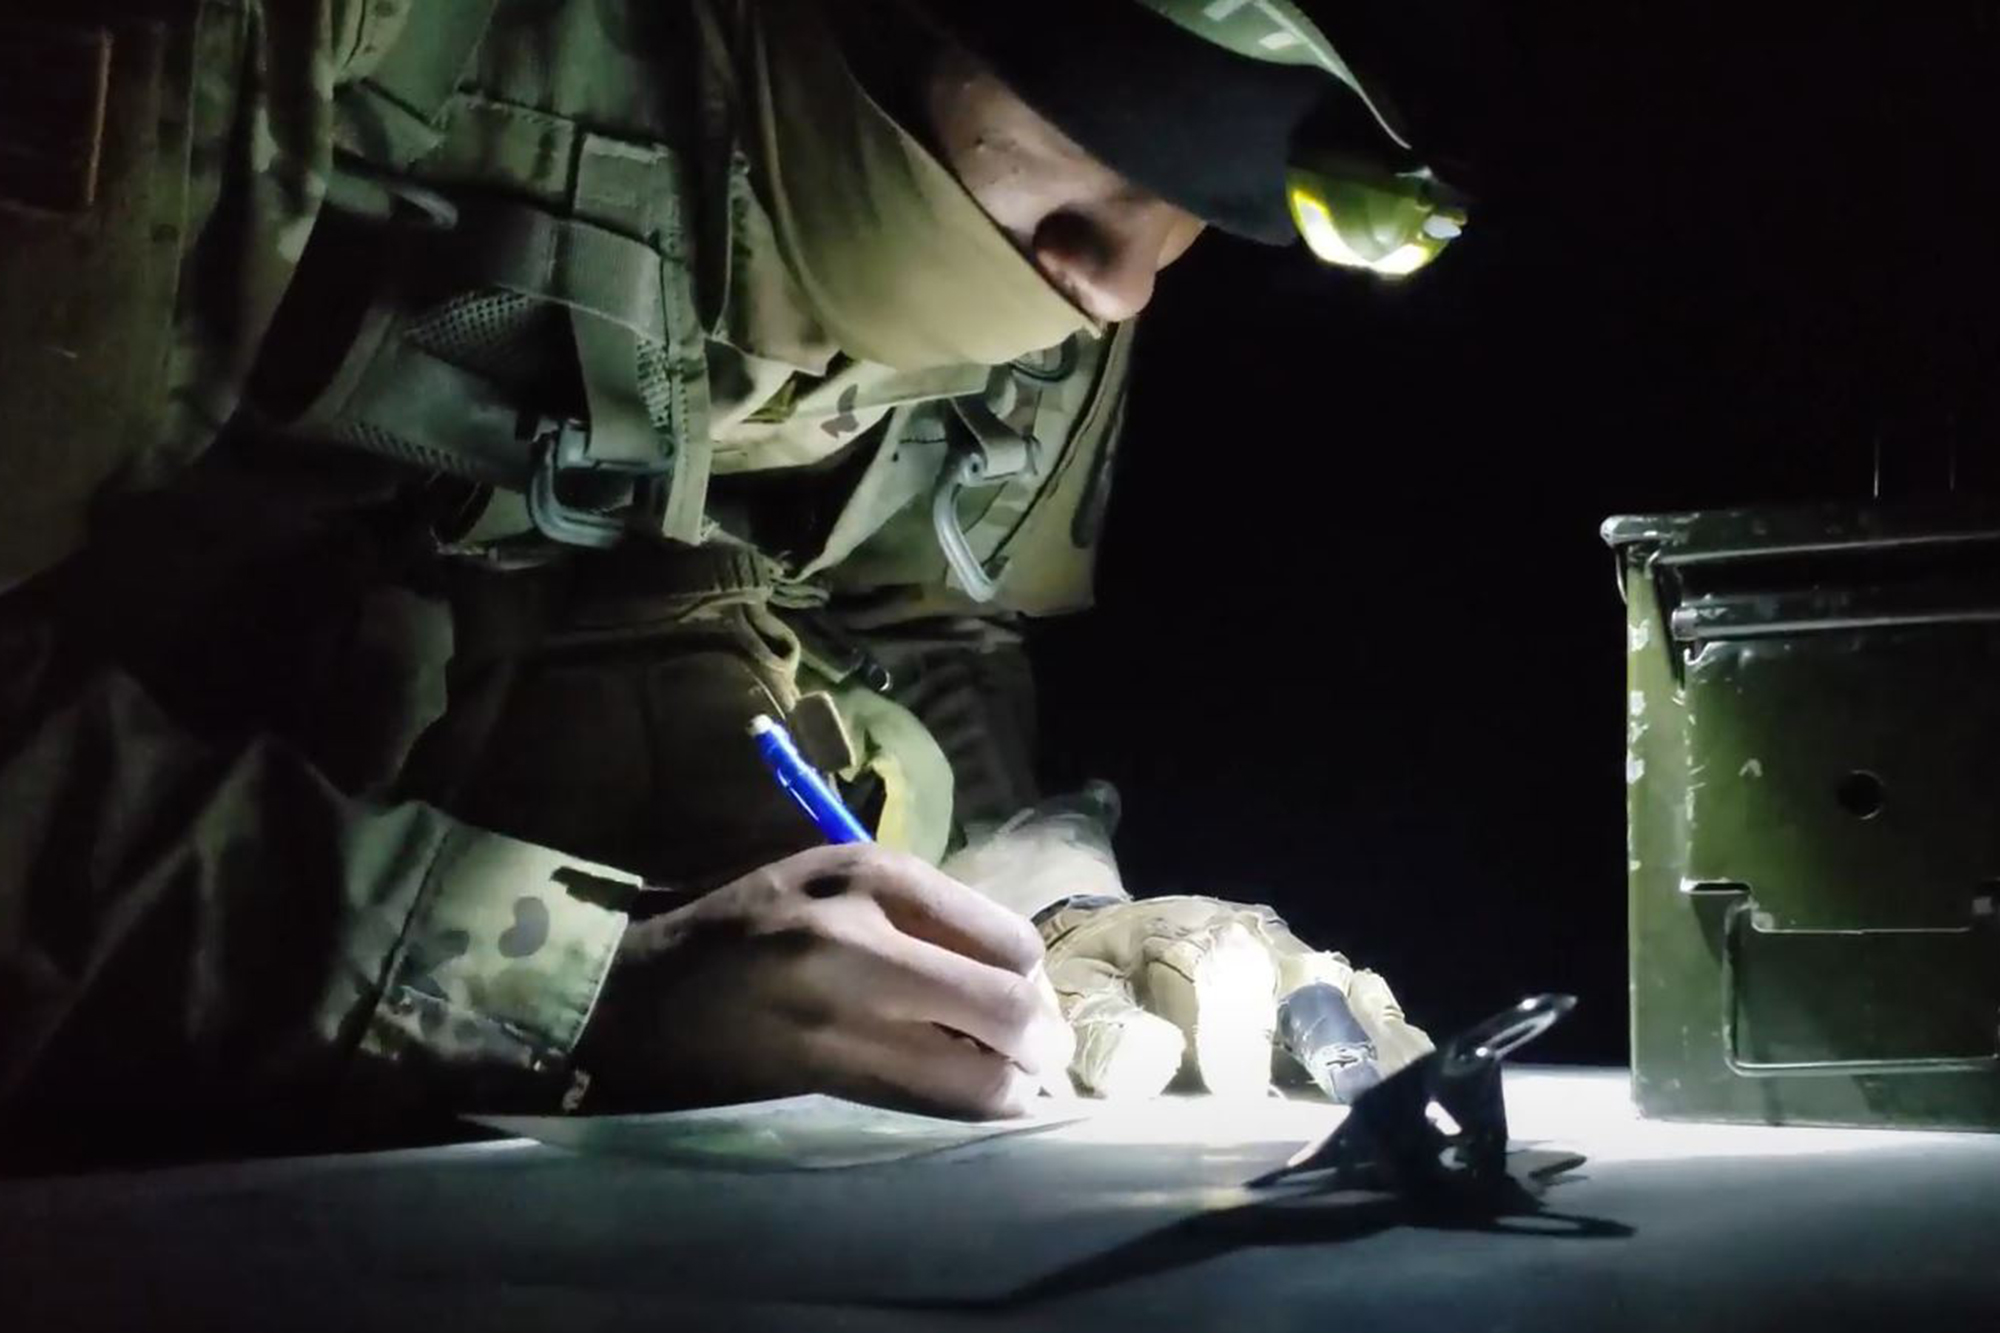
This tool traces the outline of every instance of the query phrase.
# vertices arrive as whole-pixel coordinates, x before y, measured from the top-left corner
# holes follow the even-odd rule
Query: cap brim
[[[1286,200],[1286,176],[1295,135],[1319,104],[1328,97],[1354,98],[1351,91],[1320,70],[1258,62],[1204,42],[1139,5],[1017,0],[1005,6],[946,3],[924,7],[934,25],[986,62],[1025,102],[1109,168],[1224,231],[1258,242],[1279,245],[1297,238]]]

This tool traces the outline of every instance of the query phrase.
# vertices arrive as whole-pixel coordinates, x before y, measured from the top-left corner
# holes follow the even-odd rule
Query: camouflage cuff
[[[437,1087],[457,1109],[556,1109],[569,1085],[569,1058],[588,1020],[626,924],[626,915],[606,904],[604,889],[637,883],[630,877],[538,846],[460,826],[446,835],[430,867],[417,905],[384,974],[387,978],[361,1039],[362,1055]]]

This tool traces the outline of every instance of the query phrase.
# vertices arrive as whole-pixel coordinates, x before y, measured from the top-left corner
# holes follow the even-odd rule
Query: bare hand
[[[1044,953],[1034,926],[924,863],[874,846],[817,848],[760,869],[677,911],[629,926],[577,1060],[591,1080],[587,1109],[617,1110],[738,1101],[813,1092],[972,1117],[1009,1116],[1025,1112],[1042,1080],[1066,1070],[1074,1042],[1046,989],[1033,979]]]

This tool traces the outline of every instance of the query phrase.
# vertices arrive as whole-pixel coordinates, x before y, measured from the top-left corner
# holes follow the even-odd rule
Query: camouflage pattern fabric
[[[204,1108],[220,1116],[281,1099],[281,1109],[504,1105],[554,1107],[567,1089],[564,1063],[624,929],[619,870],[468,825],[413,797],[395,773],[448,704],[440,682],[455,636],[440,601],[379,585],[355,514],[335,510],[318,521],[269,490],[261,525],[226,503],[208,517],[170,492],[146,503],[81,559],[0,602],[0,1008],[0,1108],[59,1126],[94,1106]],[[189,491],[244,495],[207,460]]]
[[[272,445],[246,427],[245,385],[326,206],[340,93],[368,76],[428,9],[399,0],[130,0],[160,23],[156,65],[133,121],[151,119],[155,154],[105,184],[142,179],[172,223],[106,230],[105,214],[7,221],[48,244],[0,251],[0,285],[51,301],[132,237],[155,278],[100,308],[107,325],[161,329],[150,341],[99,340],[76,374],[134,399],[120,415],[27,417],[35,387],[10,370],[0,400],[9,433],[30,419],[61,447],[32,451],[0,436],[0,497],[34,497],[47,538],[0,572],[0,1027],[0,1113],[57,1125],[76,1107],[557,1106],[568,1087],[565,1065],[626,922],[619,887],[644,867],[538,831],[514,801],[480,799],[424,762],[456,734],[473,769],[516,744],[510,694],[538,640],[488,655],[431,542],[421,476]],[[946,398],[986,388],[994,411],[1043,433],[1050,467],[964,499],[981,551],[1037,573],[1026,611],[1086,603],[1095,529],[1036,500],[1055,477],[1072,507],[1108,458],[1124,372],[1098,349],[1011,375],[971,366],[909,377],[844,361],[798,309],[725,115],[727,74],[695,43],[658,41],[686,27],[678,9],[577,2],[507,5],[440,121],[440,148],[418,168],[439,188],[503,185],[530,194],[567,117],[685,150],[706,240],[696,261],[725,474],[942,452],[954,435]],[[937,614],[1010,615],[1011,597],[981,608],[944,586],[933,540],[887,519],[929,498],[913,476],[870,462],[832,475],[876,480],[832,501],[807,543],[766,544],[785,584],[861,637],[913,633]],[[728,541],[761,545],[773,505],[756,489],[717,498]],[[1016,792],[1022,778],[981,778],[967,767],[1020,745],[953,741],[960,786]],[[700,712],[697,695],[668,691],[627,717]],[[860,757],[876,757],[906,716],[881,709],[887,730],[855,737]],[[1022,558],[1028,530],[1060,539],[1053,565]],[[980,678],[944,668],[944,647],[929,652],[923,681]],[[476,581],[512,578],[487,551],[472,552]],[[713,756],[684,749],[664,757],[698,775]],[[865,543],[867,572],[826,585]],[[591,754],[551,755],[547,784]],[[936,746],[896,769],[935,774]],[[932,688],[919,711],[953,716]],[[713,865],[742,848],[694,848]],[[87,531],[89,548],[53,570]]]
[[[1318,68],[1338,79],[1360,95],[1384,130],[1399,143],[1404,141],[1365,85],[1304,8],[1287,0],[1139,0],[1161,16],[1210,43],[1249,59],[1276,64]]]

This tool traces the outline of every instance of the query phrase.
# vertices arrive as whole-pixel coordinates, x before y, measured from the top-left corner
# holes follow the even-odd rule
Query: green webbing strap
[[[483,285],[499,287],[589,314],[660,342],[669,341],[669,321],[665,308],[661,257],[651,245],[590,223],[556,217],[533,208],[515,207],[469,233],[464,243],[474,248],[468,275]]]
[[[659,338],[665,354],[654,384],[662,400],[651,405],[641,384],[641,335],[626,320],[574,303],[568,307],[590,413],[590,454],[594,461],[670,474],[658,526],[661,536],[694,545],[705,537],[705,510],[711,463],[705,351],[692,288],[691,253],[682,215],[686,189],[678,160],[670,150],[587,135],[581,147],[572,210],[578,222],[611,228],[656,248],[656,264],[639,267],[612,247],[594,242],[587,246],[604,271],[575,270],[577,281],[644,281],[660,303]]]
[[[588,403],[589,457],[591,464],[627,471],[659,474],[677,465],[671,444],[656,431],[639,379],[639,342],[629,328],[573,307],[569,311],[573,339]]]
[[[419,0],[391,47],[367,76],[342,88],[336,98],[336,147],[378,166],[407,167],[429,153],[441,142],[444,112],[466,73],[498,7],[498,0]]]
[[[564,468],[622,473],[641,481],[641,501],[660,535],[694,545],[706,535],[706,500],[711,461],[704,339],[696,306],[680,164],[671,150],[582,134],[568,218],[549,217],[525,208],[504,210],[496,227],[462,237],[473,280],[560,304],[568,314],[591,420],[557,459]],[[438,146],[449,106],[491,22],[499,0],[425,0],[372,71],[338,93],[336,140],[341,149],[375,168],[405,169]],[[470,378],[418,350],[396,348],[381,357],[427,388],[394,387],[371,369],[366,376],[371,393],[338,410],[340,419],[384,430],[393,438],[455,460],[448,470],[463,475],[515,452],[515,429],[496,439],[486,419],[454,429],[422,400],[441,378]]]

